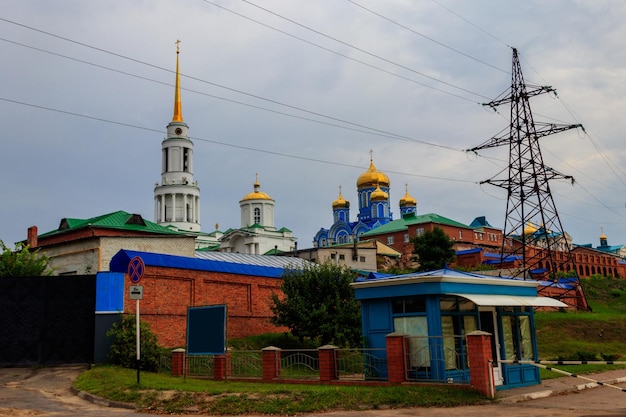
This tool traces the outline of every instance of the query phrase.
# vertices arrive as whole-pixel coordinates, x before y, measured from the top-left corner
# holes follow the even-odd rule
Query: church
[[[184,233],[194,235],[196,239],[196,249],[202,251],[221,251],[248,254],[274,254],[280,252],[295,250],[297,240],[288,228],[277,229],[274,224],[274,213],[275,201],[267,194],[261,191],[258,176],[253,186],[253,191],[245,195],[239,203],[241,212],[241,224],[239,229],[229,229],[225,232],[220,232],[217,225],[212,233],[201,232],[200,217],[200,192],[199,183],[193,176],[193,143],[188,137],[189,126],[184,122],[182,111],[179,59],[179,51],[177,47],[175,92],[174,97],[174,109],[172,121],[167,125],[167,137],[162,142],[162,165],[161,182],[154,185],[154,216],[156,224]]]
[[[356,183],[358,196],[358,212],[356,221],[350,221],[350,202],[345,200],[340,189],[338,198],[332,203],[333,223],[329,229],[322,228],[318,231],[313,240],[314,247],[326,247],[338,244],[350,243],[356,240],[365,233],[393,221],[393,215],[390,208],[390,181],[388,176],[376,168],[371,155],[369,169],[359,176]],[[416,212],[417,208],[417,201],[409,194],[407,189],[404,196],[399,200],[400,213],[401,217]]]
[[[274,213],[275,201],[266,193],[261,191],[257,173],[257,177],[253,187],[253,191],[244,196],[240,202],[241,218],[241,227],[237,229],[228,229],[220,239],[220,252],[231,252],[248,254],[275,255],[281,252],[290,252],[296,250],[296,238],[292,236],[292,231],[286,228],[277,229],[274,225]]]

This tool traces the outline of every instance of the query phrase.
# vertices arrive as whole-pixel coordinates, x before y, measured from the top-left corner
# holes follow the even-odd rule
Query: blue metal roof
[[[393,275],[381,273],[370,273],[367,279],[360,279],[356,281],[385,280],[412,277],[426,277],[433,276],[446,278],[450,277],[473,278],[497,278],[497,277],[482,275],[469,272],[465,272],[446,268],[424,272],[403,274],[399,275]]]
[[[209,260],[241,264],[263,266],[279,268],[294,268],[301,269],[312,263],[299,257],[263,255],[247,254],[224,252],[213,252],[197,251],[194,256],[199,259]]]
[[[115,272],[127,272],[130,260],[136,256],[140,257],[146,266],[150,266],[170,268],[229,273],[243,275],[276,278],[282,278],[285,269],[290,268],[286,264],[282,266],[271,266],[256,264],[251,262],[245,263],[240,258],[239,262],[232,256],[231,261],[208,259],[202,259],[162,254],[124,250],[120,250],[112,259],[110,263],[110,271]],[[285,258],[284,259],[293,260],[296,258]]]
[[[476,247],[478,248],[475,248],[463,250],[456,251],[456,255],[463,255],[467,254],[478,253],[482,251],[484,249],[480,247]]]

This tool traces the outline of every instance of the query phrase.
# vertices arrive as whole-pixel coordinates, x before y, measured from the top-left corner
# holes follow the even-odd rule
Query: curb
[[[84,400],[92,403],[98,405],[113,408],[131,409],[135,411],[136,407],[134,404],[117,401],[113,401],[102,398],[84,391],[78,390],[72,386],[71,390],[75,395]]]
[[[531,400],[566,394],[594,388],[601,387],[602,385],[596,382],[591,382],[583,384],[577,385],[561,389],[538,391],[499,399],[498,402],[503,403],[516,403]],[[612,385],[626,382],[626,377],[622,377],[620,378],[615,378],[610,380],[602,381],[602,384],[608,384]]]

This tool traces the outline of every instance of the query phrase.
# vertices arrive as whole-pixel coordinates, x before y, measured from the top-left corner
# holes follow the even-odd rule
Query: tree
[[[418,255],[419,261],[419,271],[425,271],[434,270],[442,268],[448,263],[454,261],[455,257],[455,252],[453,248],[454,243],[445,233],[441,228],[436,227],[431,231],[427,231],[422,235],[412,239],[414,249],[413,253]]]
[[[0,240],[0,248],[2,252],[0,255],[0,277],[16,277],[39,276],[50,276],[53,272],[49,267],[49,257],[39,252],[39,250],[31,251],[28,245],[18,243],[15,252],[8,248],[2,240]]]
[[[354,279],[354,275],[349,268],[328,263],[324,263],[299,269],[286,270],[283,276],[282,290],[284,297],[273,294],[270,307],[274,315],[270,320],[275,325],[288,327],[294,335],[302,339],[307,338],[316,339],[322,345],[331,343],[341,346],[359,347],[362,341],[360,309],[360,305],[356,300],[350,284]]]
[[[112,337],[112,343],[109,349],[109,359],[112,364],[118,365],[132,369],[136,368],[136,315],[123,315],[119,323],[114,323],[112,327],[106,334],[108,337]],[[140,359],[141,369],[147,371],[157,371],[159,362],[159,349],[156,336],[152,331],[148,322],[140,321]]]

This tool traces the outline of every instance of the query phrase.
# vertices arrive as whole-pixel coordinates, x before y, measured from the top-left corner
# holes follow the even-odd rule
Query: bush
[[[576,352],[576,353],[578,360],[583,361],[598,361],[597,356],[594,352],[580,351]]]
[[[603,360],[609,362],[617,361],[622,356],[619,354],[605,354],[601,353],[600,355],[602,359]]]
[[[121,322],[113,324],[113,327],[105,334],[113,339],[109,352],[109,359],[112,364],[123,366],[124,368],[136,369],[136,315],[122,315]],[[155,372],[158,370],[159,356],[160,349],[158,345],[156,336],[151,330],[149,323],[145,322],[140,322],[140,370]]]

